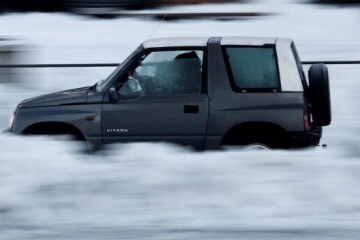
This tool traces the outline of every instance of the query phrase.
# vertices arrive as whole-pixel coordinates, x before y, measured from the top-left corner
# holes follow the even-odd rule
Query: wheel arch
[[[85,140],[86,138],[84,134],[76,127],[72,124],[71,124],[64,122],[50,121],[46,121],[44,122],[40,122],[32,124],[26,127],[22,132],[23,134],[34,135],[57,135],[66,134],[75,136],[77,140]]]
[[[280,126],[276,124],[267,122],[247,122],[243,123],[240,123],[229,128],[223,136],[222,139],[221,144],[223,145],[232,144],[236,143],[236,140],[240,137],[245,137],[251,135],[275,135],[276,139],[280,141],[286,143],[288,138],[288,134],[285,129],[284,129]]]

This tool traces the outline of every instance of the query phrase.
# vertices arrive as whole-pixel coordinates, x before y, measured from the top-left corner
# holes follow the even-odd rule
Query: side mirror
[[[117,102],[119,99],[119,95],[114,87],[111,87],[109,90],[108,94],[109,98],[110,101],[113,102]]]

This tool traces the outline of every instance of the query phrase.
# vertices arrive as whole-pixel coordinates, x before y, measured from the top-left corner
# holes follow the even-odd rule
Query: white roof
[[[225,37],[221,39],[221,45],[249,45],[260,46],[266,44],[275,44],[277,38],[261,37]]]
[[[204,47],[206,46],[209,39],[209,37],[181,37],[177,38],[169,38],[151,39],[143,43],[144,48],[148,48],[167,47],[185,47],[189,46],[190,47]]]
[[[221,45],[242,45],[257,46],[261,46],[265,44],[276,44],[277,41],[280,40],[289,44],[290,44],[294,41],[292,39],[284,38],[261,37],[223,37],[221,40]]]
[[[208,44],[209,37],[181,37],[177,38],[166,38],[152,39],[148,40],[143,43],[144,48],[172,47],[204,47]],[[222,37],[221,42],[222,45],[247,45],[260,46],[266,44],[275,44],[278,39],[282,39],[284,41],[292,42],[292,39],[280,38],[258,37]]]

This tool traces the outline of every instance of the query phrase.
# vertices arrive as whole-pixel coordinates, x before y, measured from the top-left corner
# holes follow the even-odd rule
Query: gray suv
[[[150,141],[169,142],[192,146],[197,149],[216,149],[228,145],[239,145],[247,148],[266,149],[281,149],[298,148],[318,145],[322,134],[322,126],[330,125],[331,119],[330,98],[328,72],[324,64],[316,64],[310,67],[308,80],[304,73],[293,40],[280,38],[234,37],[152,39],[145,42],[140,46],[106,79],[91,86],[45,95],[22,101],[17,107],[10,121],[10,131],[15,133],[30,134],[70,134],[91,144],[92,148],[98,148],[104,144],[119,142]]]

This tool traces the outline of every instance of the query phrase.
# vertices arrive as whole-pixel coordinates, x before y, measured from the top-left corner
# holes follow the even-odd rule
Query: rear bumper
[[[289,147],[292,148],[301,148],[313,146],[318,146],[320,142],[320,140],[322,136],[322,127],[314,127],[308,132],[294,132],[290,134],[289,139]]]

